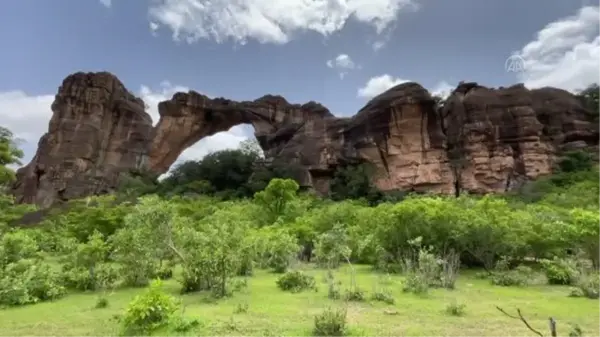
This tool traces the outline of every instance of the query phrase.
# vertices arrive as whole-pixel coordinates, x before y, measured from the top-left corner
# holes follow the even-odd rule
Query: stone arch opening
[[[252,124],[238,124],[225,131],[221,131],[201,139],[189,147],[183,150],[179,156],[169,169],[163,176],[167,176],[172,169],[180,163],[188,161],[199,161],[207,155],[216,152],[231,149],[241,149],[243,143],[249,141],[258,143],[255,134],[255,130]],[[259,146],[259,149],[262,155],[262,150]]]

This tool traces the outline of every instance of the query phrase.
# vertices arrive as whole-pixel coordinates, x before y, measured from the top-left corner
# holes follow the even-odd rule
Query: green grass
[[[390,287],[396,300],[394,305],[368,301],[348,304],[348,325],[351,335],[420,335],[425,336],[488,335],[533,335],[520,321],[504,316],[495,307],[500,306],[511,314],[520,308],[532,326],[546,335],[548,330],[548,316],[556,318],[559,335],[567,335],[571,328],[571,323],[579,325],[587,336],[600,335],[598,300],[568,297],[569,288],[557,286],[501,287],[490,285],[488,280],[475,279],[470,271],[459,279],[456,290],[434,289],[425,297],[402,293],[402,276],[392,276]],[[345,305],[343,301],[335,301],[327,299],[327,284],[325,280],[326,271],[312,269],[307,271],[316,277],[318,290],[294,294],[284,292],[278,289],[275,282],[279,275],[260,270],[250,279],[248,288],[229,298],[213,301],[204,293],[179,296],[179,285],[176,280],[165,281],[165,290],[181,298],[185,306],[185,317],[198,319],[201,323],[190,335],[311,335],[314,320],[314,316],[326,308]],[[108,296],[109,305],[105,308],[94,309],[99,294],[89,293],[74,293],[58,301],[0,310],[0,335],[117,335],[120,327],[114,316],[121,314],[126,306],[143,289],[122,289]],[[377,283],[379,275],[370,271],[365,265],[357,268],[357,285],[370,295]],[[453,302],[466,304],[466,315],[459,317],[446,314],[447,305]],[[342,282],[342,292],[350,281],[349,268],[344,268],[336,273],[336,278]],[[235,314],[238,305],[248,303],[248,312]],[[173,332],[165,331],[160,334],[181,335]]]

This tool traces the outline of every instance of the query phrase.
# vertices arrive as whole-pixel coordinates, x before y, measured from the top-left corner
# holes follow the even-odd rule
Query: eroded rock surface
[[[65,78],[52,105],[53,114],[49,124],[48,132],[39,140],[37,152],[29,164],[17,171],[17,181],[13,188],[18,202],[38,204],[43,207],[49,206],[60,200],[67,200],[95,194],[107,193],[117,187],[119,173],[146,166],[148,157],[148,146],[151,140],[152,122],[150,117],[144,110],[144,102],[130,94],[121,82],[110,73],[76,73]]]
[[[446,101],[443,108],[438,107],[427,90],[415,83],[401,84],[376,97],[351,118],[335,118],[328,109],[317,103],[291,104],[281,97],[268,95],[253,101],[238,102],[220,98],[211,99],[193,91],[175,94],[171,99],[159,104],[160,119],[154,128],[141,100],[131,95],[117,78],[107,73],[79,73],[66,77],[52,106],[53,114],[48,133],[41,138],[37,152],[31,163],[18,171],[18,180],[14,189],[19,201],[47,206],[55,201],[108,192],[116,187],[120,173],[133,169],[148,169],[157,174],[165,173],[184,150],[201,139],[243,123],[253,124],[257,138],[267,158],[276,158],[300,168],[299,182],[327,194],[330,179],[338,167],[351,163],[369,162],[376,166],[374,181],[381,190],[406,190],[446,194],[504,192],[526,181],[551,172],[559,151],[574,148],[587,148],[598,145],[598,126],[574,95],[560,89],[548,88],[529,90],[520,84],[509,88],[491,89],[472,83],[461,83]]]

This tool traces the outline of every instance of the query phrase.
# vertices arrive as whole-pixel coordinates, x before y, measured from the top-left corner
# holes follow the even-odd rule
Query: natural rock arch
[[[306,133],[314,132],[314,126],[334,117],[327,109],[319,104],[312,102],[302,105],[288,103],[283,97],[268,95],[253,101],[237,102],[222,98],[211,99],[194,91],[186,93],[176,93],[170,100],[162,102],[158,105],[160,119],[154,130],[149,152],[149,169],[157,173],[165,173],[183,151],[202,139],[241,124],[251,124],[254,128],[256,138],[267,157],[273,157],[279,153],[292,137],[302,129]]]
[[[160,119],[155,127],[144,109],[144,102],[131,94],[115,76],[106,72],[94,73],[75,73],[65,78],[52,105],[53,114],[46,134],[41,137],[36,154],[29,164],[18,170],[13,190],[18,202],[35,203],[45,208],[58,201],[111,192],[117,187],[122,173],[135,169],[149,170],[157,174],[165,173],[183,151],[201,139],[240,124],[252,124],[258,141],[267,158],[277,158],[301,168],[300,183],[323,193],[327,192],[330,178],[338,165],[368,161],[377,168],[373,181],[381,190],[408,190],[446,194],[502,192],[517,187],[520,182],[550,173],[559,152],[564,148],[577,147],[598,150],[598,126],[593,117],[571,93],[555,88],[528,90],[522,85],[496,89],[487,88],[474,83],[461,83],[446,101],[442,109],[437,109],[429,92],[417,83],[403,83],[373,98],[352,118],[337,118],[325,107],[313,101],[302,105],[288,103],[283,97],[267,95],[253,101],[238,102],[222,98],[211,99],[194,91],[174,94],[172,98],[159,104]]]

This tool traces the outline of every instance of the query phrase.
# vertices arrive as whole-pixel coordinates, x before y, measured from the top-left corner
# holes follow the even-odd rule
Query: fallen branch
[[[528,329],[536,334],[541,337],[544,337],[543,334],[531,327],[529,323],[527,321],[523,316],[520,309],[517,309],[518,316],[511,315],[509,314],[501,308],[497,306],[496,307],[497,309],[505,315],[511,318],[520,320],[525,324]],[[551,321],[555,330],[555,324],[556,324],[552,318],[550,318]]]

